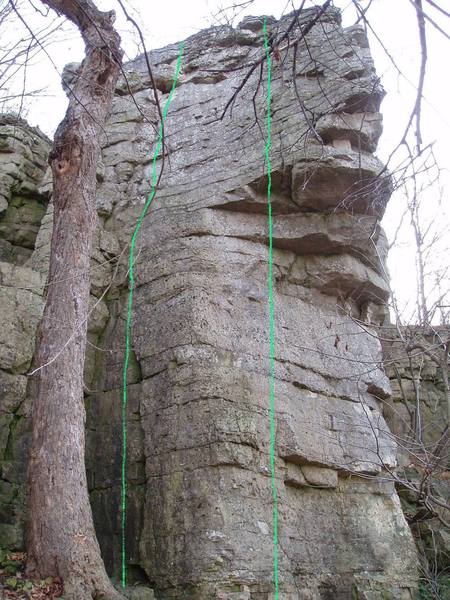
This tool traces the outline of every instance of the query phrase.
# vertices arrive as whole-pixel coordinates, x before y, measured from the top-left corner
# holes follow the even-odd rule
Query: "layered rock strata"
[[[129,440],[127,558],[131,578],[151,583],[161,600],[218,598],[236,600],[273,598],[272,499],[269,466],[267,244],[265,144],[266,72],[256,69],[224,116],[224,108],[252,64],[263,56],[262,18],[248,18],[236,29],[215,26],[186,40],[182,72],[166,123],[164,177],[138,240],[128,415]],[[379,223],[390,194],[390,180],[374,153],[381,130],[380,102],[383,96],[371,59],[365,34],[361,27],[341,28],[339,11],[330,8],[302,40],[300,30],[316,16],[316,9],[303,10],[273,64],[272,159],[276,381],[276,480],[279,502],[280,596],[284,600],[411,598],[416,576],[416,551],[395,490],[383,474],[396,465],[396,448],[382,415],[380,402],[390,396],[390,384],[382,368],[381,347],[374,327],[383,317],[389,292],[384,265],[386,245]],[[119,266],[136,220],[150,189],[151,159],[157,136],[158,114],[143,56],[127,65],[127,79],[120,82],[104,140],[98,190],[99,233],[93,256],[93,303],[103,308],[92,329],[86,371],[88,426],[88,472],[97,531],[108,568],[117,575],[120,561],[119,510],[121,385],[127,296],[125,270]],[[174,45],[150,53],[160,102],[165,103],[172,83],[179,46]],[[45,270],[50,227],[45,225],[29,263],[36,271]],[[271,32],[280,35],[292,24],[292,15],[278,21],[268,19]]]
[[[450,368],[446,347],[450,334],[449,326],[410,327],[399,329],[392,326],[385,326],[380,329],[383,346],[386,371],[391,381],[392,393],[385,403],[384,414],[391,431],[399,442],[398,460],[399,464],[397,486],[403,509],[419,548],[422,565],[421,572],[423,595],[435,593],[444,599],[450,593],[450,582],[448,576],[450,569],[450,529],[448,523],[450,500],[450,442],[448,432],[448,412],[449,404],[448,383]]]
[[[222,119],[224,107],[254,61],[262,56],[262,19],[248,19],[237,30],[215,27],[186,40],[181,79],[167,119],[165,174],[139,241],[133,332],[135,359],[129,416],[135,442],[130,449],[130,562],[152,582],[161,598],[272,598],[272,506],[269,474],[267,240],[264,135],[266,75],[255,72]],[[284,49],[273,70],[272,139],[276,339],[277,477],[280,518],[280,570],[282,598],[408,597],[414,585],[415,550],[393,486],[383,479],[383,468],[395,466],[395,446],[381,414],[380,403],[391,391],[381,365],[381,349],[373,326],[383,315],[389,288],[385,281],[385,242],[378,223],[390,194],[389,180],[373,153],[381,130],[380,104],[383,94],[374,71],[364,31],[357,27],[342,30],[338,11],[329,11],[298,46],[294,69],[294,48]],[[124,81],[119,88],[105,143],[98,199],[106,230],[116,232],[123,248],[148,192],[155,132],[145,119],[157,125],[157,114],[143,57],[129,65],[129,83],[144,115],[134,105]],[[102,345],[116,352],[105,355],[95,386],[106,391],[89,399],[92,424],[107,423],[106,414],[116,416],[92,442],[99,460],[106,440],[118,438],[123,329],[120,317],[105,333]],[[165,101],[172,82],[179,47],[175,45],[150,53],[161,102]],[[111,470],[91,468],[98,522],[113,511],[108,487],[114,479]],[[110,562],[118,562],[118,545],[110,546],[111,523],[102,528]],[[124,319],[126,299],[122,293],[112,312]],[[270,26],[279,33],[290,25],[291,17]],[[300,28],[316,15],[315,10],[302,12]],[[292,41],[299,37],[298,25],[292,31]]]
[[[49,198],[40,189],[44,179],[50,142],[40,131],[29,127],[26,122],[12,115],[0,115],[0,547],[23,548],[25,519],[25,486],[30,404],[26,397],[27,375],[33,357],[35,331],[42,313],[45,276],[26,265],[35,246],[35,242]]]

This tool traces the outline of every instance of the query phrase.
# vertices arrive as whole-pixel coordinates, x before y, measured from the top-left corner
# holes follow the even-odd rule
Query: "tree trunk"
[[[447,412],[447,436],[449,435],[450,429],[450,393],[449,370],[449,362],[450,344],[450,340],[447,340],[443,346],[442,359],[441,370],[442,368],[442,377],[443,381]]]
[[[27,572],[37,577],[59,576],[64,581],[64,600],[85,600],[95,598],[117,599],[122,597],[112,586],[105,571],[94,529],[88,494],[85,466],[85,412],[83,398],[83,378],[90,284],[89,270],[92,239],[97,217],[95,203],[96,169],[100,151],[99,141],[112,101],[121,61],[120,38],[113,28],[114,12],[102,13],[88,0],[42,0],[46,5],[67,17],[78,27],[85,43],[86,54],[73,87],[69,92],[69,106],[65,117],[57,130],[50,159],[53,175],[54,218],[47,300],[37,336],[35,362],[38,369],[35,378],[32,423],[33,431],[29,473],[31,504]]]

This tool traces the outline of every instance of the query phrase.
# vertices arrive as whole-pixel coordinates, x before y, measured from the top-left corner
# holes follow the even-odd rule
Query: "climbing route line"
[[[126,496],[127,492],[126,473],[127,451],[127,425],[126,421],[127,405],[127,377],[130,355],[130,346],[134,290],[135,286],[134,270],[135,246],[139,232],[156,192],[158,182],[156,162],[162,146],[165,122],[170,104],[174,94],[180,72],[184,47],[184,42],[179,45],[179,51],[173,83],[168,97],[163,109],[158,138],[153,156],[151,178],[151,191],[140,214],[131,239],[129,255],[128,295],[125,337],[125,352],[123,368],[122,418],[122,454],[121,477],[121,497],[120,501],[121,517],[121,581],[122,587],[126,587],[127,570],[126,565]]]
[[[275,317],[273,291],[273,225],[271,195],[271,162],[270,157],[271,139],[271,59],[268,38],[266,17],[264,20],[263,30],[264,34],[264,46],[266,54],[267,70],[267,135],[265,149],[265,160],[267,168],[267,211],[269,244],[267,285],[269,312],[269,409],[270,431],[270,467],[273,508],[273,568],[274,600],[278,600],[279,594],[278,551],[278,494],[275,475]]]

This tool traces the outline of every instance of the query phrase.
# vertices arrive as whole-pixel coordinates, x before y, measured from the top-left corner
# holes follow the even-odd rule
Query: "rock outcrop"
[[[26,398],[27,374],[33,358],[35,331],[42,313],[45,276],[26,265],[32,253],[49,197],[41,190],[45,174],[50,142],[40,131],[29,127],[26,122],[11,115],[0,115],[0,546],[20,548],[23,544],[23,535],[25,520],[24,480],[26,475],[29,403]]]
[[[248,18],[236,29],[215,26],[186,40],[182,71],[165,127],[165,172],[138,241],[128,413],[128,467],[127,554],[130,578],[152,584],[159,599],[268,599],[273,597],[272,496],[269,473],[267,244],[265,146],[266,75],[257,68],[224,116],[224,107],[254,61],[263,56],[262,18]],[[390,179],[374,152],[381,130],[380,103],[383,96],[371,59],[365,34],[361,27],[341,28],[339,11],[330,8],[301,42],[280,48],[280,61],[274,59],[272,89],[272,171],[274,226],[274,293],[276,328],[276,478],[279,502],[280,597],[284,600],[351,599],[409,599],[416,585],[416,550],[393,485],[383,475],[385,468],[396,468],[396,448],[381,412],[381,401],[390,395],[390,385],[382,366],[381,346],[374,327],[386,312],[385,239],[379,223],[390,194]],[[90,348],[86,363],[87,467],[97,532],[108,569],[117,576],[120,558],[119,509],[121,447],[121,387],[127,298],[125,256],[135,222],[150,189],[151,159],[157,136],[158,113],[142,56],[127,65],[127,81],[121,80],[106,131],[98,174],[99,229],[92,260],[92,298],[96,311],[90,326]],[[150,53],[159,98],[164,104],[172,83],[179,46],[173,45]],[[37,277],[46,270],[51,219],[50,205],[26,267]],[[290,34],[291,43],[300,37],[299,29],[316,16],[316,8],[303,11]],[[289,16],[278,22],[270,20],[271,31],[283,32],[293,21]]]
[[[450,581],[448,575],[450,568],[450,532],[447,506],[450,506],[450,442],[448,433],[449,413],[448,381],[450,369],[446,348],[450,335],[449,326],[396,328],[391,325],[381,328],[386,371],[391,380],[392,394],[386,401],[383,412],[390,429],[399,441],[398,461],[399,465],[397,487],[404,511],[420,551],[423,596],[428,597],[424,591],[445,599],[450,595]]]
[[[0,115],[0,261],[22,265],[31,255],[48,200],[40,188],[45,174],[47,158],[51,143],[49,139],[37,129],[29,127],[26,122],[11,115]]]

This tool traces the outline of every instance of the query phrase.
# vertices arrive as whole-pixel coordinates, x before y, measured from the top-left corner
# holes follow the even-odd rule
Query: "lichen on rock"
[[[130,578],[153,586],[160,600],[211,598],[235,600],[271,599],[273,562],[271,489],[269,473],[268,352],[266,185],[264,158],[265,77],[257,69],[222,119],[223,109],[253,61],[262,55],[261,18],[247,18],[239,28],[213,27],[186,39],[182,72],[165,127],[166,158],[164,175],[137,243],[128,418],[128,468],[127,559]],[[391,191],[390,178],[374,153],[381,130],[380,103],[383,96],[362,28],[342,29],[339,11],[331,8],[299,43],[295,70],[292,44],[282,50],[282,61],[273,60],[272,156],[276,389],[276,468],[279,503],[280,594],[283,599],[410,598],[416,584],[416,550],[392,482],[385,482],[385,468],[396,468],[396,446],[382,415],[382,401],[390,395],[389,381],[382,367],[381,346],[372,325],[384,319],[389,291],[385,278],[384,236],[379,224]],[[141,111],[137,110],[124,80],[120,81],[105,135],[98,179],[99,230],[92,254],[92,300],[98,310],[91,320],[86,368],[87,469],[98,536],[109,572],[117,575],[120,561],[120,533],[121,390],[127,296],[126,269],[115,265],[125,249],[150,186],[151,158],[159,118],[143,56],[126,65]],[[172,81],[177,45],[150,52],[159,97],[164,102]],[[51,231],[51,205],[27,263],[36,272],[45,271]],[[280,32],[291,24],[292,15],[268,24]],[[316,8],[300,13],[300,26],[315,16]],[[291,42],[299,35],[298,24],[291,31]]]

